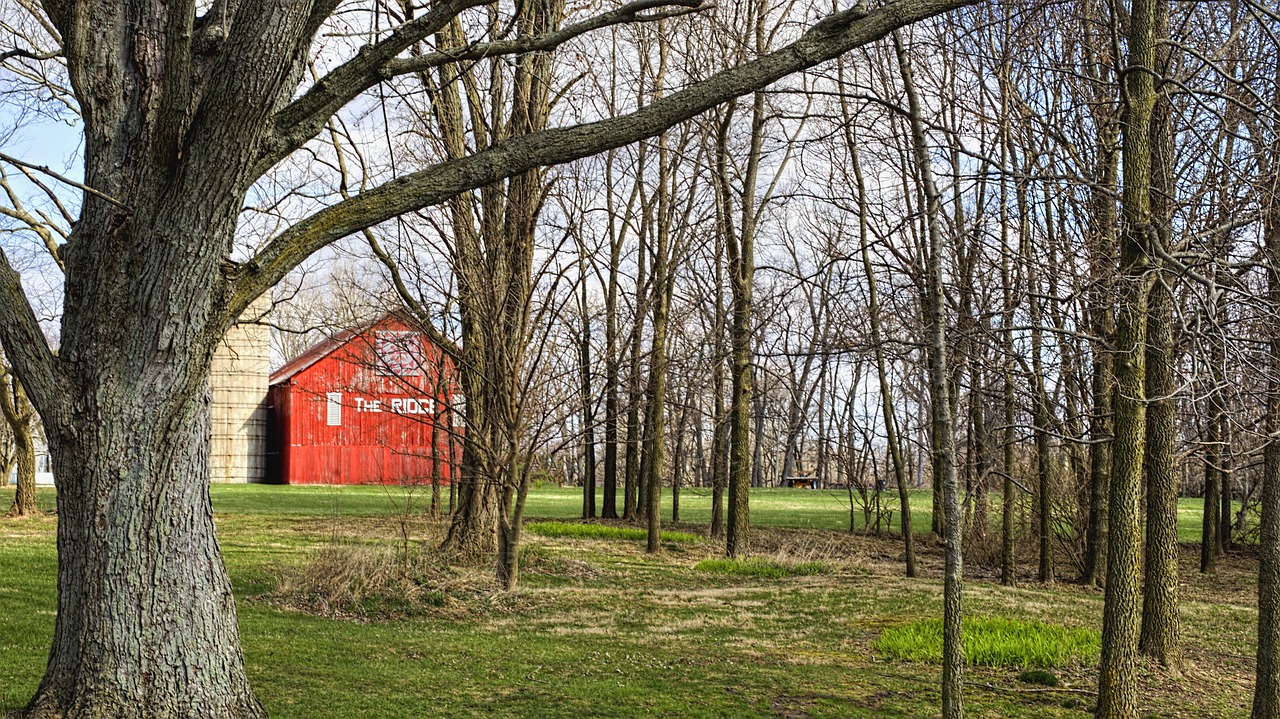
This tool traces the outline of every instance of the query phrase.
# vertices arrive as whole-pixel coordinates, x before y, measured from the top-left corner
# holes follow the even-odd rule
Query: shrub
[[[1021,669],[1043,669],[1095,662],[1100,654],[1100,632],[1086,629],[1075,629],[1034,622],[1025,622],[999,618],[971,618],[964,621],[964,657],[967,664],[996,667],[1011,667]],[[928,619],[885,629],[875,644],[875,649],[889,658],[908,661],[940,663],[942,651],[942,623],[940,619]]]
[[[701,561],[695,565],[694,570],[713,573],[748,576],[763,578],[781,578],[791,576],[807,576],[827,573],[828,567],[820,561],[809,561],[792,564],[754,557],[745,559],[709,559]]]
[[[565,537],[591,539],[642,541],[647,539],[647,532],[641,529],[601,524],[561,522],[531,522],[524,526],[529,531],[547,537]],[[660,531],[660,540],[664,542],[689,543],[698,541],[698,535],[684,532],[670,531]]]
[[[353,544],[336,544],[320,548],[305,565],[284,570],[277,576],[274,598],[286,606],[327,616],[373,619],[386,619],[436,613],[441,609],[461,610],[454,593],[465,596],[475,589],[470,582],[439,562],[438,557],[414,547],[407,554],[394,548]]]
[[[1018,680],[1025,683],[1051,687],[1058,686],[1059,683],[1057,677],[1051,672],[1041,669],[1034,669],[1021,672],[1018,676]]]

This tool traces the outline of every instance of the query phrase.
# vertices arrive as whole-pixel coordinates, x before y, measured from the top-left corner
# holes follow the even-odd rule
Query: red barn
[[[447,483],[455,472],[456,458],[460,456],[461,395],[456,393],[457,377],[453,360],[412,323],[392,314],[362,328],[341,332],[307,351],[272,374],[268,396],[267,480],[290,484],[430,484],[434,478]]]

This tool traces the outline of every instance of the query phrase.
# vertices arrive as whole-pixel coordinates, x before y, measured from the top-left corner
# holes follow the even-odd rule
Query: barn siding
[[[419,334],[425,366],[419,376],[389,376],[379,371],[375,361],[376,331],[410,331],[409,327],[395,318],[388,318],[353,337],[304,368],[272,384],[269,403],[273,425],[271,463],[279,481],[296,484],[431,484],[435,425],[440,423],[440,446],[445,453],[439,465],[442,483],[450,480],[453,464],[447,456],[449,420],[446,409],[451,397],[449,387],[456,385],[450,360],[442,351]],[[342,413],[340,426],[328,426],[328,393],[342,392]],[[372,402],[381,402],[381,411],[371,411]],[[437,382],[436,372],[442,372],[443,381]],[[393,404],[403,411],[392,411]]]

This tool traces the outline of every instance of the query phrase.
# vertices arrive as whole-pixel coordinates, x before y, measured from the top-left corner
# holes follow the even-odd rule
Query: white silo
[[[212,482],[241,483],[266,481],[267,396],[270,367],[269,328],[265,322],[271,306],[269,293],[253,303],[239,322],[230,329],[214,354],[210,382],[212,390],[210,468]]]

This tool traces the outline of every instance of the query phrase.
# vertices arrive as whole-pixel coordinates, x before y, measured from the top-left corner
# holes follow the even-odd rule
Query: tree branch
[[[28,392],[33,397],[42,416],[55,427],[62,428],[65,414],[60,407],[63,389],[58,377],[57,360],[42,332],[22,286],[20,274],[13,268],[4,252],[0,249],[0,343],[15,372]]]
[[[650,137],[731,99],[761,89],[786,76],[817,65],[884,36],[895,29],[977,0],[895,0],[868,12],[862,5],[826,16],[790,45],[691,85],[628,115],[575,126],[546,130],[507,141],[475,155],[447,161],[401,177],[309,216],[273,239],[253,259],[237,267],[227,309],[232,318],[314,252],[339,239],[402,214],[444,201],[455,195],[540,166],[561,164]]]
[[[421,55],[417,57],[392,59],[384,69],[384,74],[389,77],[418,72],[451,62],[477,60],[497,56],[551,50],[568,41],[591,31],[622,23],[645,22],[692,13],[711,6],[702,0],[637,0],[610,11],[548,33],[485,43],[474,43],[464,47]],[[647,14],[642,12],[670,6],[679,6],[678,10]]]
[[[98,190],[76,181],[54,171],[47,166],[32,164],[11,156],[0,151],[0,161],[9,163],[17,167],[31,169],[49,176],[63,183],[95,196],[125,210],[130,211],[129,207],[120,201]]]
[[[446,0],[424,15],[400,25],[385,38],[362,48],[355,57],[342,64],[317,81],[301,96],[276,113],[273,119],[275,129],[264,155],[256,167],[257,174],[261,174],[320,132],[331,116],[361,93],[386,79],[385,66],[404,50],[438,31],[465,10],[489,3],[494,0]]]

